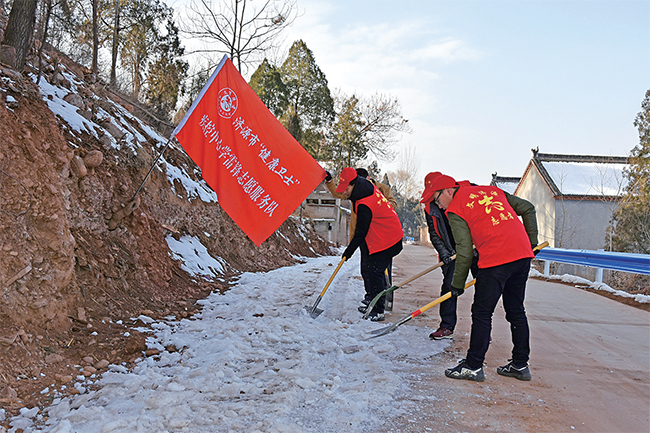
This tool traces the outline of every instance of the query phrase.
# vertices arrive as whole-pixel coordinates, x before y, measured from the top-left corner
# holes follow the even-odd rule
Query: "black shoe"
[[[368,317],[369,320],[377,322],[386,320],[385,319],[385,315],[384,313],[374,312],[375,313],[371,313]]]
[[[484,372],[482,366],[477,369],[473,370],[468,367],[464,358],[456,367],[445,370],[445,376],[456,379],[463,379],[481,382],[485,380]]]
[[[532,377],[527,363],[524,367],[515,367],[512,360],[510,359],[508,364],[504,366],[497,367],[497,373],[502,376],[513,377],[519,380],[526,381],[531,381]]]

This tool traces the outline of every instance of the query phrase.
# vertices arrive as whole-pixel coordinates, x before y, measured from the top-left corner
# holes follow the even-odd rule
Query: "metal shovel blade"
[[[317,308],[317,307],[334,278],[346,260],[346,258],[342,258],[342,259],[320,294],[312,307],[305,306],[305,308],[312,318],[317,318],[324,310]]]
[[[319,295],[315,302],[313,306],[306,306],[304,307],[305,309],[312,318],[316,318],[325,310],[321,309],[317,308],[317,307],[320,302],[322,298],[323,297]]]
[[[398,327],[412,319],[413,315],[409,315],[401,319],[397,322],[391,325],[386,326],[369,332],[369,334],[373,334],[369,337],[365,339],[369,339],[374,338],[388,334],[396,330]]]
[[[314,306],[304,306],[304,308],[311,317],[315,319],[316,318],[325,310],[318,308],[317,308]]]
[[[396,330],[399,325],[396,323],[370,332],[371,335],[363,340],[367,340],[379,337],[390,333]]]

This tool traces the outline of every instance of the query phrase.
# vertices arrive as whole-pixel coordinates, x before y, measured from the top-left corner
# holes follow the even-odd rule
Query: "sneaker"
[[[386,320],[385,319],[385,314],[383,313],[371,313],[368,317],[369,320],[377,322]]]
[[[497,367],[497,373],[500,375],[510,377],[514,377],[519,380],[526,381],[531,381],[532,377],[527,363],[524,367],[515,367],[512,360],[510,359],[508,364],[504,366]]]
[[[371,301],[364,299],[361,301],[361,305],[359,305],[358,310],[360,313],[364,313],[365,314],[367,310],[367,308]]]
[[[481,382],[485,380],[484,372],[482,366],[474,370],[468,368],[468,367],[464,358],[456,367],[445,370],[445,376],[456,379],[463,379]]]
[[[446,328],[440,327],[434,332],[429,335],[429,338],[433,340],[448,339],[452,339],[453,337],[453,331]]]

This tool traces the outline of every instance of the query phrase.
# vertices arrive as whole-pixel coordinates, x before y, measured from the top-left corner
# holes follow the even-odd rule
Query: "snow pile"
[[[94,127],[98,126],[85,118],[77,112],[77,107],[64,100],[64,97],[71,93],[77,93],[77,87],[80,83],[75,76],[65,71],[60,72],[71,84],[72,90],[70,91],[62,87],[52,85],[42,76],[38,84],[44,101],[47,103],[49,109],[57,116],[58,116],[68,124],[70,128],[78,134],[85,132],[99,139]],[[31,77],[35,83],[38,77],[31,73]]]
[[[614,289],[611,287],[603,283],[592,282],[586,279],[568,274],[560,275],[545,275],[536,270],[532,269],[529,276],[543,278],[551,280],[559,280],[566,283],[585,285],[593,289],[606,291],[622,297],[631,298],[640,303],[650,303],[650,296],[641,294],[631,294],[624,291]]]
[[[170,249],[170,254],[172,258],[181,261],[181,268],[192,275],[210,280],[222,280],[220,277],[229,266],[224,259],[220,257],[214,258],[210,255],[206,248],[197,237],[184,235],[178,241],[171,235],[167,235],[165,239]]]
[[[198,197],[201,200],[206,203],[212,202],[217,203],[218,199],[217,194],[212,190],[201,176],[200,170],[197,166],[198,173],[196,173],[197,179],[201,179],[198,182],[192,179],[183,168],[177,167],[169,163],[163,158],[161,156],[158,168],[164,166],[167,177],[175,191],[177,196],[182,198],[182,195],[177,192],[176,189],[177,181],[182,185],[186,192],[186,195],[190,201]]]
[[[148,345],[162,350],[160,356],[144,358],[131,371],[116,365],[98,381],[99,389],[73,398],[57,400],[43,412],[47,415],[45,424],[36,427],[23,417],[14,418],[11,425],[24,427],[26,432],[204,432],[354,432],[375,431],[385,419],[404,413],[407,409],[399,398],[409,392],[401,365],[413,361],[420,362],[445,348],[449,342],[428,341],[426,330],[412,326],[402,326],[396,332],[367,341],[368,331],[388,325],[362,320],[356,308],[363,292],[357,261],[344,264],[318,306],[325,311],[313,320],[302,307],[313,305],[339,261],[339,257],[321,257],[266,273],[247,273],[242,275],[235,286],[223,295],[213,294],[201,302],[203,310],[195,319],[152,323],[153,335],[148,338]],[[163,349],[171,345],[179,350],[171,353]]]

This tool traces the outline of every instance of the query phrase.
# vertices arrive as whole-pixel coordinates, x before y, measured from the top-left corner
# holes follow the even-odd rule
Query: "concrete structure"
[[[351,211],[351,201],[334,198],[325,185],[322,182],[307,198],[294,213],[301,217],[310,219],[316,233],[338,246],[343,245],[347,245],[349,240],[349,230]]]

